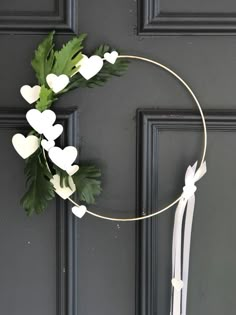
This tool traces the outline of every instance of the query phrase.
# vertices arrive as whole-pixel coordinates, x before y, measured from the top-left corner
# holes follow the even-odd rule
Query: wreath
[[[25,159],[26,192],[20,201],[28,216],[34,213],[40,214],[47,208],[48,202],[55,197],[55,192],[65,199],[76,191],[78,200],[90,204],[95,203],[95,198],[102,192],[101,183],[101,172],[96,165],[85,164],[80,166],[74,163],[78,157],[78,153],[77,148],[70,146],[62,149],[56,145],[55,140],[63,133],[63,126],[59,124],[54,124],[56,120],[56,114],[51,110],[52,104],[66,93],[76,88],[101,86],[107,82],[112,76],[121,76],[126,70],[128,65],[128,61],[123,59],[117,59],[118,53],[107,45],[100,45],[93,53],[91,57],[87,57],[83,52],[83,45],[86,38],[86,34],[82,34],[73,38],[63,45],[60,50],[55,50],[54,37],[55,32],[53,30],[39,45],[34,54],[31,64],[39,84],[34,86],[25,85],[21,87],[20,92],[22,96],[28,103],[34,107],[27,112],[26,118],[33,130],[26,136],[19,133],[15,134],[12,139],[13,146],[21,157]],[[46,154],[51,158],[47,161]]]
[[[200,103],[190,87],[179,75],[166,66],[156,61],[143,57],[131,55],[119,55],[117,51],[111,49],[106,45],[102,45],[89,57],[82,53],[82,45],[85,38],[84,34],[74,38],[67,43],[58,51],[54,50],[53,36],[55,32],[51,32],[38,47],[31,63],[38,80],[38,85],[33,86],[25,85],[20,90],[21,94],[28,103],[36,105],[26,113],[26,119],[33,129],[26,137],[19,133],[15,134],[12,139],[13,145],[19,154],[26,162],[25,168],[27,191],[21,199],[21,203],[28,215],[44,211],[49,201],[55,197],[55,192],[64,199],[68,199],[74,206],[71,211],[78,217],[82,218],[86,212],[101,219],[116,221],[135,221],[148,219],[157,215],[177,204],[174,221],[172,248],[172,267],[170,315],[186,315],[187,295],[191,234],[195,202],[196,183],[204,176],[207,170],[205,159],[207,144],[207,131],[205,119]],[[63,149],[56,145],[55,141],[63,132],[62,124],[56,124],[56,114],[50,109],[53,103],[63,94],[78,87],[91,87],[103,85],[112,75],[118,76],[122,75],[128,66],[128,59],[134,59],[144,61],[158,66],[176,78],[188,91],[197,105],[203,125],[203,150],[200,163],[188,166],[185,176],[185,184],[179,197],[163,208],[142,216],[133,218],[117,218],[104,216],[88,210],[86,206],[79,203],[92,204],[101,192],[101,171],[94,165],[78,165],[76,161],[78,154],[77,148],[73,146],[68,146]],[[76,192],[78,203],[69,197]]]

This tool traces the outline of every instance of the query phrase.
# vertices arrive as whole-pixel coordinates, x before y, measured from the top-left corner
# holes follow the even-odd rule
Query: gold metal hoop
[[[169,73],[182,83],[182,84],[190,94],[194,100],[197,106],[200,113],[203,126],[203,133],[204,131],[203,140],[203,150],[201,159],[200,166],[202,165],[205,159],[207,146],[207,131],[205,119],[201,106],[197,98],[188,84],[175,72],[166,66],[160,63],[153,60],[147,58],[134,55],[119,55],[118,58],[130,59],[134,59],[144,61],[155,65],[163,69]],[[115,221],[119,221],[126,222],[143,220],[149,218],[153,217],[162,213],[170,208],[174,205],[178,203],[181,198],[182,194],[181,192],[181,195],[176,199],[168,205],[161,209],[155,211],[151,214],[140,217],[128,218],[116,218],[104,216],[96,213],[89,210],[87,210],[87,213],[98,218],[106,220]],[[69,201],[76,206],[80,207],[80,205],[70,198],[68,198]]]

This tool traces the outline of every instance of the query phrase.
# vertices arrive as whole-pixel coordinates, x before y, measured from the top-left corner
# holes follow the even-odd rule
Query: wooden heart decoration
[[[12,139],[12,143],[15,149],[20,156],[24,159],[28,158],[30,156],[39,148],[40,144],[39,140],[36,136],[32,135],[30,135],[26,137],[23,135],[19,133],[17,134],[15,134]]]
[[[118,52],[114,51],[110,52],[112,53],[106,52],[104,55],[104,59],[110,63],[113,64],[115,63],[118,57]]]
[[[61,197],[61,198],[66,199],[72,195],[76,190],[76,187],[74,183],[72,178],[70,176],[69,179],[68,178],[70,187],[66,187],[66,186],[61,187],[60,182],[60,176],[57,174],[53,176],[53,177],[50,181],[54,187],[55,192]]]
[[[76,148],[72,146],[67,146],[66,148],[62,149],[58,147],[55,146],[49,150],[49,156],[52,162],[60,168],[65,171],[71,167],[76,158],[78,153]]]
[[[53,147],[55,146],[55,141],[53,140],[49,140],[43,139],[41,142],[42,147],[47,151],[48,151]]]
[[[56,117],[55,113],[51,110],[46,110],[42,112],[36,109],[32,109],[28,111],[26,115],[26,118],[28,122],[34,130],[35,130],[40,134],[44,133],[48,128],[52,126],[56,119]]]
[[[87,212],[87,208],[83,205],[82,205],[78,207],[76,206],[72,207],[72,211],[74,215],[80,218],[82,218],[85,214]]]
[[[56,139],[62,134],[63,130],[63,126],[60,124],[56,124],[56,125],[48,127],[43,133],[45,137],[49,140],[54,140]]]
[[[174,277],[171,281],[172,285],[178,292],[181,291],[182,287],[183,289],[184,284],[182,280],[179,280],[175,278]]]
[[[39,99],[41,88],[39,85],[36,85],[32,87],[28,85],[25,85],[21,87],[20,92],[23,98],[30,104],[34,103],[35,102]]]
[[[87,80],[91,79],[94,76],[100,71],[103,66],[103,59],[100,57],[96,55],[94,55],[89,58],[85,55],[83,55],[83,59],[79,61],[79,63],[75,66],[79,67],[78,72]]]
[[[48,86],[52,89],[54,93],[57,93],[63,90],[69,83],[69,77],[67,75],[63,74],[59,76],[56,75],[52,73],[47,75],[46,79]]]

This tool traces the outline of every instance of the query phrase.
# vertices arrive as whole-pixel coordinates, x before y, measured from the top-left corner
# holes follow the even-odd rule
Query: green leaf
[[[53,167],[57,175],[59,175],[60,179],[60,186],[63,187],[68,187],[72,189],[72,187],[70,185],[69,179],[70,177],[67,172],[63,170],[54,164],[53,163]]]
[[[115,63],[116,64],[111,64],[108,62],[104,62],[103,68],[102,68],[98,74],[89,80],[84,79],[79,73],[77,73],[71,78],[70,83],[67,87],[63,92],[68,92],[66,91],[72,90],[78,87],[89,87],[102,86],[113,76],[122,76],[125,72],[127,69],[129,62],[128,60],[122,58],[118,58]],[[97,48],[93,54],[98,56],[103,57],[104,54],[109,51],[112,51],[108,45],[102,45]]]
[[[55,52],[55,63],[52,72],[57,75],[64,74],[68,75],[69,77],[74,73],[76,64],[82,59],[82,55],[81,51],[83,47],[82,44],[86,36],[86,34],[82,34],[78,37],[75,37],[64,45],[60,51]]]
[[[89,165],[91,166],[80,166],[79,170],[72,176],[73,180],[75,184],[77,193],[80,201],[84,201],[88,204],[94,204],[95,202],[95,197],[99,195],[100,195],[101,191],[102,191],[101,186],[101,181],[96,178],[100,178],[101,174],[100,170],[95,166],[93,165]]]
[[[104,44],[102,45],[101,45],[97,48],[95,50],[93,54],[97,55],[101,57],[103,57],[105,53],[110,51],[110,47],[108,45]]]
[[[35,108],[42,112],[43,111],[50,107],[53,101],[55,100],[52,90],[47,88],[43,85],[41,87],[40,93],[40,97],[36,104]]]
[[[49,34],[39,45],[35,52],[35,54],[31,64],[36,74],[36,76],[40,85],[46,85],[46,77],[51,71],[53,66],[54,60],[54,52],[53,48],[54,46],[53,39],[55,31],[53,31],[49,33]]]
[[[21,204],[24,208],[27,214],[28,215],[32,215],[34,212],[38,214],[43,212],[47,206],[49,200],[53,199],[55,195],[54,192],[53,186],[50,181],[50,179],[52,176],[47,167],[45,160],[43,156],[42,149],[40,148],[31,156],[26,160],[26,164],[25,168],[27,191],[24,195],[21,200]]]

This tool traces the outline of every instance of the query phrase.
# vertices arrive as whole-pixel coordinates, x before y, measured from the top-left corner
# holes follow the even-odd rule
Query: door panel
[[[13,32],[20,33],[46,33],[53,29],[54,29],[61,33],[70,33],[77,32],[77,0],[24,0],[19,1],[15,0],[11,0],[7,1],[3,0],[0,4],[0,32],[5,33]]]
[[[183,0],[179,1],[163,0],[139,0],[139,34],[146,35],[224,35],[235,34],[236,27],[235,10],[235,4],[233,0],[221,1],[208,0],[206,1]]]
[[[229,205],[234,202],[235,177],[230,166],[234,163],[235,155],[231,153],[231,149],[234,145],[236,128],[236,117],[235,112],[229,111],[218,112],[214,111],[205,114],[208,131],[208,138],[207,165],[208,173],[197,183],[196,204],[193,226],[188,297],[189,295],[188,314],[196,314],[203,313],[212,314],[226,309],[228,313],[235,305],[233,297],[233,287],[236,280],[234,269],[235,262],[234,251],[234,224],[232,220],[234,209]],[[196,159],[200,160],[203,134],[201,120],[198,114],[184,111],[139,110],[138,115],[138,149],[137,153],[138,161],[138,203],[139,215],[143,215],[143,209],[147,209],[146,214],[152,213],[156,209],[161,209],[179,196],[184,184],[184,177],[187,166],[195,164]],[[137,273],[137,308],[138,314],[169,314],[170,302],[171,264],[171,256],[172,236],[175,205],[170,210],[151,220],[142,222],[138,225],[137,238],[137,258],[138,262]],[[227,268],[228,274],[222,266]],[[226,291],[228,298],[224,297]]]

